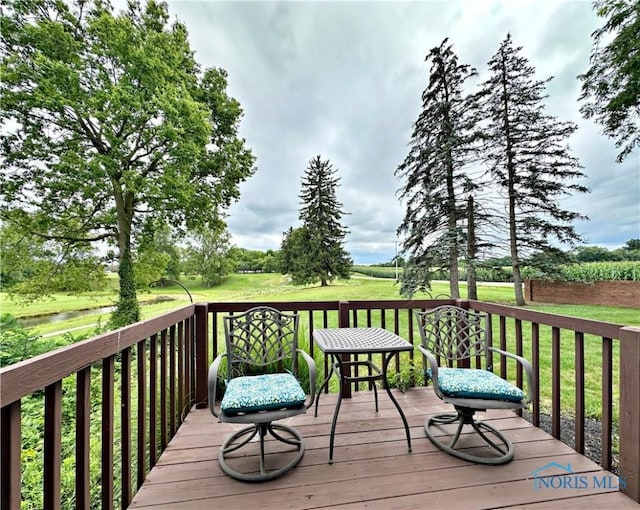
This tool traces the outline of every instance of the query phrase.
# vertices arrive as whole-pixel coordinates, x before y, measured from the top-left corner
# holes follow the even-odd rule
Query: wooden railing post
[[[620,331],[620,396],[619,417],[620,435],[619,452],[619,475],[624,482],[620,484],[621,491],[635,501],[640,503],[640,365],[640,327],[623,327]]]
[[[21,500],[21,401],[17,400],[5,406],[0,410],[0,446],[2,453],[0,457],[0,509],[5,510],[20,508]]]
[[[205,304],[195,304],[195,315],[196,319],[195,332],[195,392],[196,408],[205,408],[208,404],[208,394],[207,381],[209,364],[208,361],[208,306]]]
[[[349,302],[343,301],[338,302],[338,328],[346,328],[350,327],[349,311]],[[351,388],[351,384],[345,381],[342,388],[342,398],[352,398]],[[349,361],[349,357],[348,353],[347,355],[342,355],[345,361]],[[347,369],[351,372],[351,367]]]

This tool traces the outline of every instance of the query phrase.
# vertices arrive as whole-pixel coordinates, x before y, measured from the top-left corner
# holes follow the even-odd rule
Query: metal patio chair
[[[476,463],[497,465],[511,461],[514,455],[514,448],[509,439],[497,429],[488,423],[476,420],[475,413],[489,409],[521,409],[527,407],[531,399],[533,371],[529,362],[520,356],[489,346],[487,342],[487,314],[466,310],[456,306],[446,305],[422,312],[415,312],[422,341],[418,348],[428,363],[426,374],[432,381],[435,393],[442,400],[453,405],[456,412],[427,416],[424,427],[428,438],[440,449],[459,458]],[[489,352],[514,359],[521,364],[526,375],[528,393],[493,373],[489,361]],[[489,449],[489,455],[474,455],[465,440],[459,442],[464,425],[469,425]],[[436,428],[440,428],[440,435],[445,425],[455,425],[456,429],[449,441],[436,436]]]
[[[314,401],[316,372],[314,360],[305,352],[298,348],[298,314],[284,314],[277,309],[262,306],[253,308],[241,314],[224,317],[226,352],[218,356],[210,366],[208,380],[209,407],[213,415],[221,422],[248,425],[233,433],[221,446],[218,459],[221,469],[230,476],[241,481],[256,482],[271,480],[284,474],[298,464],[304,455],[304,441],[299,431],[288,425],[274,422],[305,413]],[[257,435],[259,464],[242,471],[230,466],[231,454],[246,446],[244,455],[235,456],[236,463],[249,453],[250,444]],[[299,356],[305,361],[309,381],[310,395],[308,398],[299,380]],[[217,408],[216,401],[219,379],[225,381],[224,396]],[[270,452],[279,454],[271,456],[275,465],[268,466],[270,460],[265,455],[265,439],[269,436],[277,441],[267,441]],[[293,446],[293,450],[285,453],[286,463],[282,464],[282,443]]]

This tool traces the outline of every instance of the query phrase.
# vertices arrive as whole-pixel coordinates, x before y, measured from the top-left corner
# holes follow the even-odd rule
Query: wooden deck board
[[[132,501],[130,508],[170,509],[253,508],[269,509],[358,508],[382,509],[409,508],[481,509],[486,508],[594,508],[640,508],[633,501],[612,488],[589,487],[572,489],[535,488],[533,472],[551,462],[571,466],[572,476],[584,476],[588,481],[614,475],[509,411],[486,412],[485,418],[505,433],[516,446],[515,460],[505,466],[483,466],[471,464],[441,452],[427,439],[423,429],[424,418],[428,414],[449,409],[426,389],[415,389],[396,395],[409,421],[413,451],[408,454],[405,434],[398,414],[384,393],[380,393],[380,411],[375,414],[372,392],[357,392],[352,399],[343,402],[337,427],[333,466],[328,464],[328,437],[336,395],[322,395],[318,417],[313,417],[313,408],[307,414],[289,419],[305,438],[305,456],[299,465],[281,478],[266,483],[250,484],[239,482],[225,475],[219,468],[217,457],[220,443],[234,428],[231,424],[219,424],[207,409],[192,411]],[[247,467],[257,465],[257,457],[249,455],[236,460]],[[461,438],[469,448],[478,448],[479,444],[473,434]],[[544,475],[563,474],[551,467]],[[269,461],[281,454],[274,453]]]

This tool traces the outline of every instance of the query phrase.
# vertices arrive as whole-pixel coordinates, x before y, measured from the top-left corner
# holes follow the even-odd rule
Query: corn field
[[[556,274],[553,275],[553,279],[557,279],[576,282],[607,281],[615,280],[640,281],[640,261],[619,261],[615,262],[592,262],[559,266]],[[478,267],[477,272],[477,281],[508,282],[513,281],[511,267],[494,268]],[[396,272],[395,267],[365,266],[353,266],[352,271],[373,277],[384,278],[395,278]],[[522,273],[524,279],[531,278],[535,279],[544,278],[538,271],[524,266]],[[448,280],[448,272],[440,270],[434,275],[434,279]],[[466,268],[460,267],[460,280],[466,280]],[[402,276],[404,268],[400,267],[398,275]]]
[[[597,262],[577,264],[562,266],[560,272],[562,278],[568,281],[586,281],[617,280],[640,281],[640,262],[636,261],[623,261],[619,262]]]

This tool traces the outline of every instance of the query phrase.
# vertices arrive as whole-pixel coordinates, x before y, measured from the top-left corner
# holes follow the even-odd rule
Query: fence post
[[[350,327],[349,311],[349,302],[345,301],[340,301],[338,304],[338,328],[346,328]],[[343,398],[352,398],[351,388],[351,384],[345,381],[341,390]],[[343,361],[349,361],[350,355],[346,354],[344,355],[340,355],[343,359]],[[351,368],[349,366],[348,370],[351,372]],[[351,373],[348,375],[352,375]]]
[[[195,371],[196,375],[195,382],[195,392],[196,408],[205,408],[208,404],[208,351],[208,308],[207,304],[196,304],[195,309],[196,324],[195,327]]]
[[[620,490],[633,500],[640,503],[640,394],[639,390],[640,386],[640,327],[623,327],[620,331],[620,397],[619,420],[620,431],[619,440],[619,476],[624,479],[624,484],[620,484]]]

